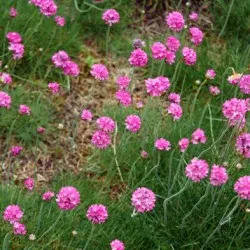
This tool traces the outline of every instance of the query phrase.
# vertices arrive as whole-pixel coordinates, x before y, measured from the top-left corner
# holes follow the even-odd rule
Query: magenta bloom
[[[245,75],[243,76],[242,76],[240,80],[239,85],[241,92],[243,92],[245,94],[250,94],[250,75]]]
[[[220,186],[226,183],[228,179],[228,176],[226,168],[214,164],[212,167],[211,171],[210,180],[211,185],[216,186]]]
[[[10,222],[12,224],[15,222],[20,221],[23,216],[23,212],[19,206],[17,205],[10,205],[8,206],[7,206],[3,214],[3,219],[6,221]]]
[[[241,134],[241,135],[237,137],[236,142],[236,146],[235,144],[236,148],[237,152],[238,152],[246,158],[250,158],[250,134],[248,133],[245,133]]]
[[[171,143],[167,140],[163,138],[160,138],[155,141],[155,146],[158,150],[163,151],[163,150],[165,151],[169,151],[171,148]]]
[[[106,24],[109,24],[107,25],[112,26],[112,24],[115,24],[119,22],[120,18],[120,16],[118,12],[114,9],[109,9],[105,11],[102,16],[102,20],[104,20]]]
[[[120,89],[126,89],[129,85],[131,81],[131,78],[130,78],[126,76],[119,76],[116,81],[116,82]]]
[[[25,225],[18,222],[14,222],[13,226],[14,234],[17,235],[26,235],[27,231]]]
[[[208,69],[205,75],[206,78],[210,80],[213,80],[215,78],[216,74],[216,73],[213,69],[209,69],[209,71]]]
[[[61,27],[65,26],[66,21],[64,17],[60,16],[55,16],[55,21],[57,25]]]
[[[111,143],[111,138],[109,134],[103,131],[101,131],[99,130],[95,132],[92,137],[91,141],[93,145],[100,149],[104,149],[108,147]]]
[[[82,111],[81,115],[81,119],[84,120],[91,121],[93,117],[92,113],[88,110],[86,109]]]
[[[165,45],[160,42],[155,42],[151,47],[152,57],[157,60],[161,60],[165,59],[166,55],[166,49]]]
[[[68,62],[70,59],[69,55],[64,51],[59,51],[52,56],[52,61],[55,66],[55,67],[59,68],[63,68],[65,66],[66,62]]]
[[[110,243],[111,249],[112,250],[125,250],[125,246],[123,242],[117,239],[115,240],[114,240]]]
[[[10,46],[7,48],[11,51],[13,51],[13,59],[16,60],[21,59],[23,57],[24,53],[24,46],[23,44],[15,43],[10,43]]]
[[[45,201],[49,201],[55,196],[54,192],[50,191],[45,192],[42,196],[42,199]]]
[[[234,74],[230,76],[229,76],[227,80],[228,80],[229,83],[233,85],[237,85],[239,82],[242,76],[242,74]]]
[[[55,15],[57,12],[57,7],[54,1],[52,0],[45,0],[40,2],[42,3],[39,5],[40,9],[40,12],[44,15],[48,17]]]
[[[152,211],[155,206],[156,201],[156,197],[153,191],[149,189],[144,187],[139,187],[141,188],[137,188],[132,195],[131,202],[132,200],[132,205],[138,213],[143,213],[151,211]]]
[[[5,72],[1,73],[0,71],[0,81],[7,85],[10,85],[12,83],[12,79],[10,75],[7,73],[3,73]]]
[[[22,38],[20,34],[16,32],[8,32],[6,36],[9,42],[9,43],[14,44],[18,44],[22,42]]]
[[[142,152],[141,150],[141,157],[145,159],[146,158],[148,158],[148,153],[147,152],[143,150]]]
[[[103,81],[108,79],[109,75],[109,73],[105,65],[101,64],[94,64],[92,67],[90,72],[92,76],[94,76],[96,80],[99,80]]]
[[[236,191],[238,195],[241,199],[250,200],[250,176],[242,176],[244,177],[240,177],[235,184],[234,187],[235,193]]]
[[[10,10],[9,14],[11,18],[12,16],[14,19],[17,15],[18,14],[16,9],[13,7],[11,7]]]
[[[105,223],[108,217],[108,212],[105,206],[101,204],[95,204],[93,205],[92,205],[88,208],[86,216],[90,222],[91,221],[94,224],[100,224]]]
[[[48,87],[51,91],[53,95],[54,93],[54,95],[60,92],[60,84],[56,82],[52,82],[48,84]]]
[[[173,36],[171,36],[167,38],[166,45],[168,50],[175,52],[177,52],[180,47],[180,45],[181,45],[179,40],[175,37]]]
[[[178,145],[181,152],[185,152],[187,149],[189,145],[189,139],[187,138],[183,138],[179,140]]]
[[[72,61],[68,61],[64,63],[63,68],[63,73],[68,76],[71,76],[76,77],[80,74],[80,70],[78,64]]]
[[[121,105],[122,103],[122,105],[127,107],[127,106],[131,105],[132,99],[132,98],[129,92],[124,90],[118,90],[115,94],[116,99],[118,100]]]
[[[204,130],[203,130],[199,128],[197,129],[193,132],[191,141],[193,144],[197,144],[202,143],[200,144],[205,144],[207,140]]]
[[[10,151],[13,156],[18,156],[21,152],[23,149],[23,147],[21,146],[12,146],[10,150]]]
[[[160,96],[164,93],[169,89],[171,84],[170,83],[169,79],[167,77],[159,76],[161,77],[153,78],[149,78],[145,80],[145,81],[147,92],[148,93],[152,96]]]
[[[0,107],[6,108],[9,109],[11,105],[11,97],[6,93],[2,91],[0,91]]]
[[[38,127],[37,129],[37,133],[42,134],[47,130],[43,127]]]
[[[169,13],[166,18],[166,22],[169,28],[173,31],[180,32],[184,27],[185,21],[183,16],[180,12],[174,11],[170,13]]]
[[[30,178],[26,178],[28,179],[25,179],[24,183],[24,187],[30,191],[32,191],[34,187],[34,179]]]
[[[18,112],[22,115],[30,115],[31,113],[30,107],[26,106],[28,105],[21,104],[19,107],[19,108]]]
[[[185,64],[190,66],[195,64],[197,59],[197,56],[195,50],[192,49],[187,47],[184,47],[182,50],[182,56],[183,54]]]
[[[209,171],[209,166],[205,160],[200,160],[196,158],[193,158],[190,163],[186,166],[185,173],[188,178],[192,181],[195,182],[199,182],[207,176]]]
[[[181,100],[181,98],[179,94],[175,93],[170,93],[168,97],[168,99],[170,102],[179,104]]]
[[[216,86],[210,86],[209,89],[210,93],[214,96],[216,96],[220,94],[220,89]]]
[[[176,56],[175,52],[167,50],[166,53],[166,64],[167,62],[170,66],[171,65],[175,63]]]
[[[77,207],[80,203],[80,194],[76,188],[69,186],[67,187],[62,187],[57,195],[56,201],[58,205],[61,210],[71,210]]]
[[[182,107],[178,104],[174,103],[170,103],[169,107],[167,109],[168,114],[170,114],[173,118],[173,120],[179,120],[182,116],[183,110],[182,112]]]
[[[189,16],[189,19],[193,21],[198,21],[199,16],[198,15],[196,12],[192,12]]]
[[[131,65],[135,67],[143,67],[147,65],[148,61],[148,57],[146,52],[139,48],[134,50],[131,53],[129,60],[130,65]]]
[[[127,129],[132,132],[135,133],[141,128],[141,120],[139,116],[135,115],[130,115],[126,117],[125,124]]]
[[[198,28],[194,27],[191,27],[189,30],[189,31],[191,38],[191,42],[195,45],[197,46],[198,45],[202,43],[204,35],[202,31]]]
[[[100,117],[96,122],[99,129],[105,132],[114,132],[116,124],[115,124],[114,120],[109,117]]]

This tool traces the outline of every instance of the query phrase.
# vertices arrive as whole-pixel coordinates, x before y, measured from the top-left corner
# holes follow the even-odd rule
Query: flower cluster
[[[129,85],[131,81],[131,78],[130,78],[126,76],[119,76],[116,81],[116,82],[120,89],[124,89],[128,88]]]
[[[244,133],[238,136],[236,142],[236,146],[235,144],[236,148],[237,152],[238,152],[246,158],[250,158],[250,134],[248,133]]]
[[[173,120],[179,120],[182,116],[183,110],[182,112],[182,107],[178,104],[174,103],[170,103],[169,107],[167,109],[168,114],[170,114],[173,118]]]
[[[209,89],[210,93],[214,96],[216,96],[220,94],[220,89],[216,86],[210,86]]]
[[[14,156],[18,156],[21,152],[23,149],[23,148],[24,147],[20,146],[16,145],[18,146],[12,146],[10,150],[10,151],[13,157]]]
[[[88,208],[86,216],[90,222],[91,221],[94,224],[100,224],[105,223],[108,217],[108,213],[107,209],[104,205],[100,204],[96,204],[92,205]]]
[[[18,112],[20,113],[18,114],[25,115],[30,115],[31,114],[31,110],[29,106],[22,104],[20,104]]]
[[[202,31],[199,28],[195,27],[191,27],[189,30],[189,32],[191,37],[191,41],[195,46],[196,44],[196,46],[201,44],[203,40],[204,35]]]
[[[90,72],[93,77],[97,80],[99,80],[103,81],[108,79],[109,75],[109,73],[105,65],[101,64],[95,64],[91,67],[91,71]]]
[[[148,58],[147,53],[140,48],[133,50],[131,53],[129,60],[129,62],[132,66],[137,67],[142,67],[146,66],[148,62]]]
[[[0,109],[1,107],[9,109],[11,105],[11,98],[6,92],[0,91]]]
[[[168,50],[170,51],[177,52],[181,45],[179,40],[175,37],[173,36],[171,36],[167,38],[166,45]]]
[[[155,141],[155,146],[158,150],[163,151],[163,150],[168,151],[171,149],[171,143],[167,140],[163,138],[160,138]]]
[[[173,31],[180,32],[184,27],[185,21],[183,16],[180,12],[174,11],[170,13],[166,16],[166,22],[170,30],[171,29]]]
[[[189,145],[189,143],[190,143],[188,138],[183,138],[179,140],[178,145],[181,152],[185,152],[187,149]]]
[[[199,17],[197,13],[196,12],[192,12],[189,16],[189,18],[190,20],[195,22],[198,21]]]
[[[15,18],[18,14],[17,10],[13,7],[11,7],[9,13],[10,17]]]
[[[242,93],[243,92],[245,94],[250,94],[250,75],[245,75],[241,77],[239,82],[239,86]]]
[[[131,95],[128,91],[120,89],[121,90],[118,90],[115,94],[116,99],[118,100],[121,105],[122,103],[122,105],[127,107],[127,106],[131,105],[132,99]]]
[[[56,82],[52,82],[48,84],[48,87],[50,91],[51,91],[53,95],[55,95],[60,92],[60,84]]]
[[[227,79],[229,83],[233,85],[237,85],[239,82],[242,76],[242,74],[240,74],[234,73],[234,74],[228,77]]]
[[[204,130],[203,130],[199,128],[197,129],[192,133],[192,137],[191,141],[193,144],[197,144],[202,143],[200,144],[205,144],[207,140]]]
[[[166,58],[166,54],[167,50],[165,46],[165,45],[160,42],[155,42],[151,47],[152,57],[157,60],[162,60]]]
[[[125,250],[125,247],[123,242],[117,239],[115,241],[114,239],[111,243],[110,242],[111,250]]]
[[[107,25],[112,26],[112,24],[115,24],[119,22],[120,18],[120,16],[118,12],[114,9],[109,9],[105,11],[102,16],[102,20],[104,20],[106,24],[109,24]]]
[[[116,124],[115,124],[114,120],[113,120],[109,117],[104,117],[106,116],[98,118],[96,122],[99,129],[105,132],[113,132],[115,129]]]
[[[92,112],[86,109],[84,109],[81,114],[81,118],[82,120],[91,121],[93,117],[93,114],[91,113]]]
[[[181,102],[181,98],[179,94],[175,93],[170,93],[168,96],[168,100],[173,103],[179,104]]]
[[[127,116],[127,117],[125,121],[126,128],[130,131],[134,133],[135,133],[140,129],[141,125],[141,120],[139,116],[135,115],[131,115]]]
[[[66,22],[65,18],[61,16],[55,16],[55,21],[57,25],[61,27],[65,26]]]
[[[57,6],[53,0],[30,0],[30,3],[34,5],[39,8],[41,13],[46,16],[48,17],[53,16],[57,13]]]
[[[185,64],[190,66],[195,64],[197,59],[197,56],[195,50],[192,49],[187,47],[184,47],[182,50],[182,56],[183,54]]]
[[[16,60],[21,59],[23,57],[24,53],[24,45],[22,43],[22,38],[20,34],[16,32],[8,32],[6,36],[9,42],[9,46],[8,49],[13,52],[13,59]]]
[[[213,69],[209,69],[209,71],[208,69],[205,75],[205,77],[209,80],[213,80],[215,78],[216,74],[216,73]]]
[[[30,191],[32,191],[34,187],[34,179],[30,178],[28,178],[24,180],[24,187]]]
[[[228,179],[228,176],[226,168],[214,164],[212,167],[211,171],[210,180],[211,185],[216,186],[220,186],[226,183]]]
[[[12,82],[12,78],[9,74],[4,72],[0,72],[0,82],[5,83],[3,84],[10,85]]]
[[[234,187],[235,192],[237,192],[238,196],[243,199],[248,200],[250,200],[250,176],[242,176],[244,177],[240,177],[235,184]]]
[[[92,137],[91,141],[93,145],[100,149],[104,149],[108,147],[111,143],[111,138],[109,134],[103,131],[99,130],[97,130],[92,136]]]
[[[161,76],[153,79],[154,78],[149,78],[145,80],[145,81],[147,92],[148,93],[152,96],[160,96],[164,93],[169,89],[171,84],[170,83],[169,79],[166,77]]]
[[[45,192],[42,196],[42,199],[45,201],[49,201],[55,196],[54,192],[50,191]]]

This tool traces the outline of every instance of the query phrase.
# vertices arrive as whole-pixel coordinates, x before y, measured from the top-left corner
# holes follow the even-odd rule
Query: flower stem
[[[111,26],[109,24],[106,36],[106,56],[108,59],[108,52],[109,38]]]
[[[86,250],[92,237],[94,230],[94,224],[92,224],[92,226],[90,234],[88,239],[83,250]]]

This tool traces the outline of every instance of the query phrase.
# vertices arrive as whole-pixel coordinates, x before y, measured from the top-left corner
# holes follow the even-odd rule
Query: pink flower
[[[102,20],[104,20],[106,24],[109,24],[107,25],[112,26],[112,24],[115,24],[119,22],[120,18],[120,16],[118,12],[114,9],[109,9],[105,11],[102,16]]]
[[[146,46],[145,41],[144,41],[140,39],[134,39],[133,42],[133,48],[135,49],[142,48]]]
[[[57,195],[56,201],[58,205],[61,210],[71,210],[77,207],[80,203],[80,194],[76,188],[69,186],[67,187],[62,187]]]
[[[199,16],[198,15],[196,12],[192,12],[189,16],[189,19],[193,21],[198,21]]]
[[[23,147],[21,146],[12,146],[10,150],[10,151],[13,156],[18,156],[21,152],[23,149]]]
[[[172,115],[173,119],[175,120],[179,120],[182,116],[182,107],[178,104],[174,103],[170,103],[169,107],[167,109],[168,114]]]
[[[127,117],[125,121],[126,128],[130,131],[134,133],[136,133],[141,127],[141,120],[139,116],[135,115],[131,115],[127,116]]]
[[[243,76],[242,76],[240,80],[239,85],[241,92],[243,92],[245,94],[250,94],[250,75],[245,75]]]
[[[233,85],[237,85],[239,82],[242,76],[242,74],[238,74],[236,73],[228,77],[228,79],[227,79],[229,83]]]
[[[155,42],[151,47],[152,57],[157,60],[161,60],[165,59],[166,55],[166,49],[165,45],[160,42]]]
[[[112,250],[125,250],[125,246],[123,242],[117,239],[115,240],[114,240],[110,243],[111,249]]]
[[[17,15],[18,14],[16,9],[13,7],[11,7],[10,10],[9,14],[11,18],[12,16],[14,19]]]
[[[181,98],[179,94],[175,93],[170,93],[168,97],[168,99],[170,102],[179,104],[181,100]]]
[[[137,109],[141,109],[145,106],[144,105],[142,101],[139,101],[139,103],[138,101],[136,105]]]
[[[34,179],[30,178],[26,178],[28,179],[25,179],[24,183],[24,187],[30,191],[32,191],[34,187]]]
[[[11,97],[6,93],[2,91],[0,91],[0,107],[3,107],[9,109],[11,105]]]
[[[241,134],[241,135],[237,137],[236,144],[236,148],[237,152],[238,152],[246,158],[250,158],[250,134],[248,133],[245,133]]]
[[[103,131],[97,130],[99,131],[96,131],[93,135],[91,140],[92,144],[96,146],[96,147],[100,149],[104,149],[108,147],[111,143],[111,138],[109,134]]]
[[[228,179],[228,176],[226,168],[214,164],[212,167],[211,172],[210,179],[210,183],[214,186],[220,186],[226,183]]]
[[[110,119],[112,118],[106,117],[100,117],[96,122],[99,129],[105,132],[114,132],[116,124],[115,124],[114,120]]]
[[[100,224],[105,223],[108,217],[108,212],[105,206],[101,204],[95,204],[93,205],[92,205],[88,208],[86,216],[90,222],[91,221],[94,224]]]
[[[198,45],[202,43],[204,35],[202,31],[198,28],[194,27],[191,27],[189,30],[189,31],[191,38],[191,42],[195,45],[197,46]]]
[[[52,82],[48,84],[48,87],[51,91],[53,95],[54,93],[54,95],[60,92],[60,84],[56,82]]]
[[[76,63],[72,61],[68,61],[64,63],[63,68],[63,73],[68,76],[71,76],[76,77],[80,74],[80,70],[77,64],[78,63]]]
[[[141,157],[145,159],[146,158],[148,158],[148,153],[147,152],[143,150],[142,152],[141,150]]]
[[[43,127],[38,127],[37,129],[37,133],[42,134],[47,130]]]
[[[88,110],[86,109],[82,111],[81,115],[81,119],[84,120],[91,121],[93,117],[92,113]]]
[[[55,15],[57,12],[57,7],[54,1],[52,0],[46,0],[42,1],[42,2],[39,7],[40,7],[40,12],[44,15],[49,17]]]
[[[193,158],[190,163],[186,166],[185,173],[188,178],[194,182],[199,182],[207,176],[209,171],[209,166],[205,160],[200,160],[196,158]]]
[[[131,202],[132,200],[132,205],[135,209],[137,212],[142,213],[148,212],[153,210],[155,206],[156,201],[156,197],[153,191],[149,189],[144,187],[139,187],[141,188],[137,188],[132,195]]]
[[[57,25],[61,27],[65,26],[66,21],[64,17],[60,16],[55,16],[55,21]]]
[[[183,16],[180,12],[174,11],[170,13],[169,13],[166,18],[166,22],[169,28],[174,31],[179,32],[184,28],[185,21]]]
[[[16,235],[26,235],[27,231],[25,225],[18,222],[14,222],[13,227],[15,236]]]
[[[170,83],[169,79],[167,77],[159,76],[161,77],[153,78],[149,78],[145,80],[145,81],[147,92],[148,93],[152,96],[160,96],[164,93],[169,89],[171,84]]]
[[[23,216],[23,212],[19,206],[17,205],[10,205],[8,206],[7,206],[3,214],[3,216],[4,220],[10,222],[12,225],[15,222],[20,221]]]
[[[215,78],[216,74],[216,73],[213,69],[209,69],[209,71],[208,69],[205,75],[206,78],[210,80],[213,80]]]
[[[100,64],[94,64],[92,67],[90,72],[92,76],[94,76],[96,80],[100,80],[103,81],[108,79],[109,75],[109,73],[106,67],[104,66],[106,65]]]
[[[11,51],[13,51],[13,59],[16,60],[21,59],[23,57],[24,53],[24,46],[23,44],[15,43],[10,43],[10,46],[7,48]]]
[[[130,65],[131,65],[135,67],[143,67],[147,65],[148,61],[148,57],[146,52],[139,48],[134,50],[131,53],[129,60]]]
[[[170,66],[171,65],[175,63],[176,56],[175,52],[171,51],[167,50],[169,51],[166,51],[166,64],[167,62]]]
[[[163,150],[168,151],[171,149],[171,143],[167,140],[163,138],[160,138],[155,141],[155,146],[158,150],[163,151]]]
[[[189,139],[187,138],[183,138],[179,140],[178,145],[181,152],[185,152],[187,149],[189,145]]]
[[[45,201],[49,201],[55,196],[54,192],[50,191],[45,192],[42,196],[42,199]]]
[[[184,47],[182,50],[182,56],[183,54],[185,64],[190,66],[195,64],[197,59],[197,56],[195,50],[192,49],[187,47]]]
[[[8,32],[6,36],[10,44],[11,43],[18,44],[22,42],[22,38],[20,34],[16,32]]]
[[[175,52],[177,52],[180,47],[180,45],[181,45],[179,40],[175,37],[173,36],[171,36],[167,38],[166,45],[168,50]]]
[[[70,60],[70,58],[66,52],[64,51],[59,51],[52,56],[52,61],[55,66],[55,67],[62,68],[64,67],[66,62]]]
[[[26,106],[28,105],[21,104],[19,107],[19,108],[18,112],[22,115],[30,115],[31,113],[30,107]]]
[[[216,86],[210,86],[209,89],[210,93],[214,96],[216,96],[220,94],[220,89]]]
[[[250,176],[242,176],[244,177],[240,177],[235,184],[234,187],[235,193],[236,191],[238,195],[241,199],[250,200]]]
[[[204,130],[203,130],[199,128],[197,129],[193,132],[191,142],[194,144],[198,144],[200,143],[205,144],[207,140]]]
[[[0,81],[7,85],[11,84],[12,83],[12,79],[10,75],[7,73],[3,73],[5,72],[1,73],[0,71]]]
[[[124,90],[118,90],[115,94],[116,99],[124,106],[128,106],[131,105],[132,100],[131,96],[129,92]]]
[[[116,82],[120,89],[126,89],[129,85],[131,81],[131,78],[130,78],[126,76],[119,76],[116,81]]]

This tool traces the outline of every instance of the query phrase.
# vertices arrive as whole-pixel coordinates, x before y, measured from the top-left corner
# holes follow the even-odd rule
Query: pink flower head
[[[0,71],[0,81],[7,85],[11,84],[12,83],[12,79],[10,75],[7,73],[3,73],[5,72],[1,73]]]
[[[214,186],[220,186],[226,183],[228,179],[228,176],[226,168],[214,164],[212,167],[211,172],[210,179],[210,183]]]
[[[238,74],[236,73],[228,77],[228,79],[227,79],[229,83],[233,85],[237,85],[239,82],[242,76],[242,74]]]
[[[99,131],[96,131],[93,135],[91,140],[92,144],[96,146],[96,147],[100,149],[104,149],[108,147],[111,143],[111,138],[109,134],[103,131],[97,130]]]
[[[199,17],[197,13],[196,12],[192,12],[189,16],[189,19],[192,21],[198,21]]]
[[[14,19],[17,15],[18,14],[16,9],[13,7],[11,7],[10,10],[9,14],[11,18],[12,16]]]
[[[30,191],[32,191],[34,187],[34,179],[30,178],[26,178],[28,179],[25,179],[24,183],[24,187]]]
[[[185,152],[187,149],[189,145],[189,139],[187,138],[183,138],[179,140],[178,145],[181,152]]]
[[[182,50],[182,56],[183,54],[185,64],[190,66],[195,64],[197,59],[197,56],[195,50],[192,49],[187,47],[184,47]]]
[[[171,148],[171,143],[167,140],[163,138],[160,138],[156,140],[154,146],[155,144],[155,146],[158,150],[163,151],[163,150],[165,151],[169,151]]]
[[[6,93],[2,91],[0,91],[0,107],[6,108],[9,109],[11,105],[11,97]]]
[[[6,36],[10,44],[11,43],[18,44],[22,42],[22,38],[20,34],[16,32],[8,32]]]
[[[55,196],[54,192],[50,191],[45,192],[42,196],[42,199],[45,201],[49,201]]]
[[[114,120],[109,117],[104,117],[106,116],[98,118],[96,122],[99,129],[105,132],[114,132],[116,124],[115,124]]]
[[[88,208],[86,216],[90,222],[91,221],[94,224],[100,224],[105,223],[108,217],[108,212],[105,206],[101,204],[95,204],[93,205],[92,205]]]
[[[166,18],[166,22],[169,28],[173,31],[180,32],[184,27],[185,21],[183,16],[180,12],[174,11],[170,13],[169,13]]]
[[[23,216],[23,212],[19,206],[17,205],[10,205],[8,206],[7,206],[3,214],[3,216],[4,220],[10,222],[12,225],[15,222],[20,221]]]
[[[118,90],[115,94],[116,99],[121,103],[119,104],[123,104],[122,105],[127,107],[127,106],[131,105],[132,99],[132,98],[129,92],[124,90]]]
[[[141,150],[141,157],[145,159],[146,158],[148,158],[148,153],[147,152],[143,150],[142,152]]]
[[[70,59],[69,55],[64,51],[59,51],[52,56],[52,61],[55,66],[55,67],[62,68],[66,65],[64,64],[70,60]]]
[[[81,114],[81,118],[82,120],[91,121],[93,117],[92,113],[88,110],[86,109],[84,110],[83,110]]]
[[[214,96],[216,96],[220,94],[220,89],[216,86],[210,86],[209,89],[210,93]]]
[[[76,77],[80,74],[80,70],[78,64],[74,62],[69,60],[70,61],[65,62],[63,66],[63,73],[68,76],[71,76]]]
[[[21,152],[23,149],[23,147],[21,146],[12,146],[10,150],[10,151],[13,156],[18,156]]]
[[[174,103],[170,103],[169,107],[167,109],[168,114],[170,114],[173,118],[173,120],[179,120],[182,116],[183,110],[182,112],[182,107],[178,104]]]
[[[126,89],[129,85],[131,81],[131,78],[130,78],[126,76],[119,76],[116,81],[116,82],[120,89]]]
[[[135,115],[130,115],[126,117],[125,124],[127,129],[132,132],[135,133],[141,128],[141,120],[139,116]]]
[[[197,144],[202,143],[200,144],[205,144],[207,140],[204,130],[203,130],[199,128],[197,129],[192,133],[192,137],[191,141],[193,144]]]
[[[145,41],[144,41],[140,39],[134,39],[133,42],[133,48],[135,49],[142,48],[146,46]]]
[[[134,50],[131,53],[129,60],[130,65],[131,65],[135,67],[143,67],[147,65],[148,61],[148,57],[146,52],[139,48]]]
[[[57,6],[53,0],[43,0],[40,5],[39,8],[40,6],[40,12],[44,15],[48,17],[55,15],[57,12]]]
[[[7,48],[11,51],[13,51],[13,59],[16,60],[21,59],[23,57],[24,53],[24,46],[23,44],[15,43],[10,43],[10,46]]]
[[[80,194],[76,188],[69,186],[65,187],[62,187],[56,197],[56,201],[58,205],[61,210],[71,210],[75,208],[79,205],[80,201]]]
[[[176,56],[175,52],[167,50],[166,53],[166,64],[167,62],[170,66],[171,65],[175,63]]]
[[[191,38],[191,42],[195,45],[197,46],[198,45],[202,43],[204,35],[202,31],[198,28],[194,27],[191,27],[189,30],[189,31]]]
[[[186,166],[185,173],[188,178],[194,182],[199,182],[207,176],[209,171],[209,166],[205,160],[200,160],[196,158],[193,158],[190,163]]]
[[[144,105],[142,101],[139,101],[139,103],[138,101],[136,105],[137,109],[141,109],[145,106]]]
[[[173,36],[171,36],[167,38],[166,45],[168,50],[175,52],[177,52],[180,47],[180,45],[181,45],[179,40],[175,37]]]
[[[250,94],[250,75],[245,75],[243,76],[242,76],[240,80],[239,85],[241,92],[243,92],[245,94]]]
[[[102,20],[104,20],[106,24],[109,24],[107,25],[112,26],[112,24],[115,24],[119,22],[120,18],[120,16],[118,12],[114,9],[109,9],[105,11],[102,16]]]
[[[164,93],[169,89],[171,84],[170,83],[169,79],[167,77],[159,76],[161,77],[153,78],[149,78],[145,80],[145,81],[147,92],[148,93],[152,96],[160,96]]]
[[[132,205],[138,213],[143,213],[151,211],[152,211],[155,206],[156,201],[156,197],[153,191],[149,189],[144,187],[139,187],[141,188],[138,188],[133,192],[131,200],[132,201]]]
[[[48,87],[51,91],[53,95],[54,93],[54,95],[60,92],[60,84],[56,82],[52,82],[48,84]]]
[[[181,100],[181,98],[179,94],[175,93],[170,93],[168,97],[168,99],[170,102],[179,104]]]
[[[26,235],[27,231],[25,225],[18,222],[14,222],[13,227],[15,236],[16,235]]]
[[[112,250],[125,250],[125,246],[123,242],[117,239],[115,240],[114,240],[110,243],[111,249]]]
[[[19,108],[18,112],[22,115],[30,115],[31,113],[30,107],[26,106],[28,105],[21,104],[19,107]]]
[[[42,134],[47,130],[43,127],[38,127],[37,129],[37,133]]]
[[[161,60],[165,59],[166,55],[166,49],[165,45],[160,42],[155,42],[151,47],[152,57],[157,60]]]
[[[97,80],[99,80],[103,81],[108,79],[109,75],[109,73],[105,65],[101,64],[94,64],[92,67],[90,72],[93,77]]]
[[[241,199],[250,200],[250,176],[243,176],[238,179],[234,185],[234,189],[236,193],[237,192],[238,195]]]
[[[213,69],[209,69],[209,71],[208,69],[205,75],[206,78],[210,80],[213,80],[215,78],[216,74],[216,73]]]
[[[246,158],[250,158],[250,134],[248,133],[245,133],[241,134],[241,135],[237,137],[236,143],[235,147],[236,145],[236,150],[242,155]]]
[[[66,22],[64,17],[60,16],[55,16],[55,21],[57,25],[61,27],[65,26],[65,24]]]

